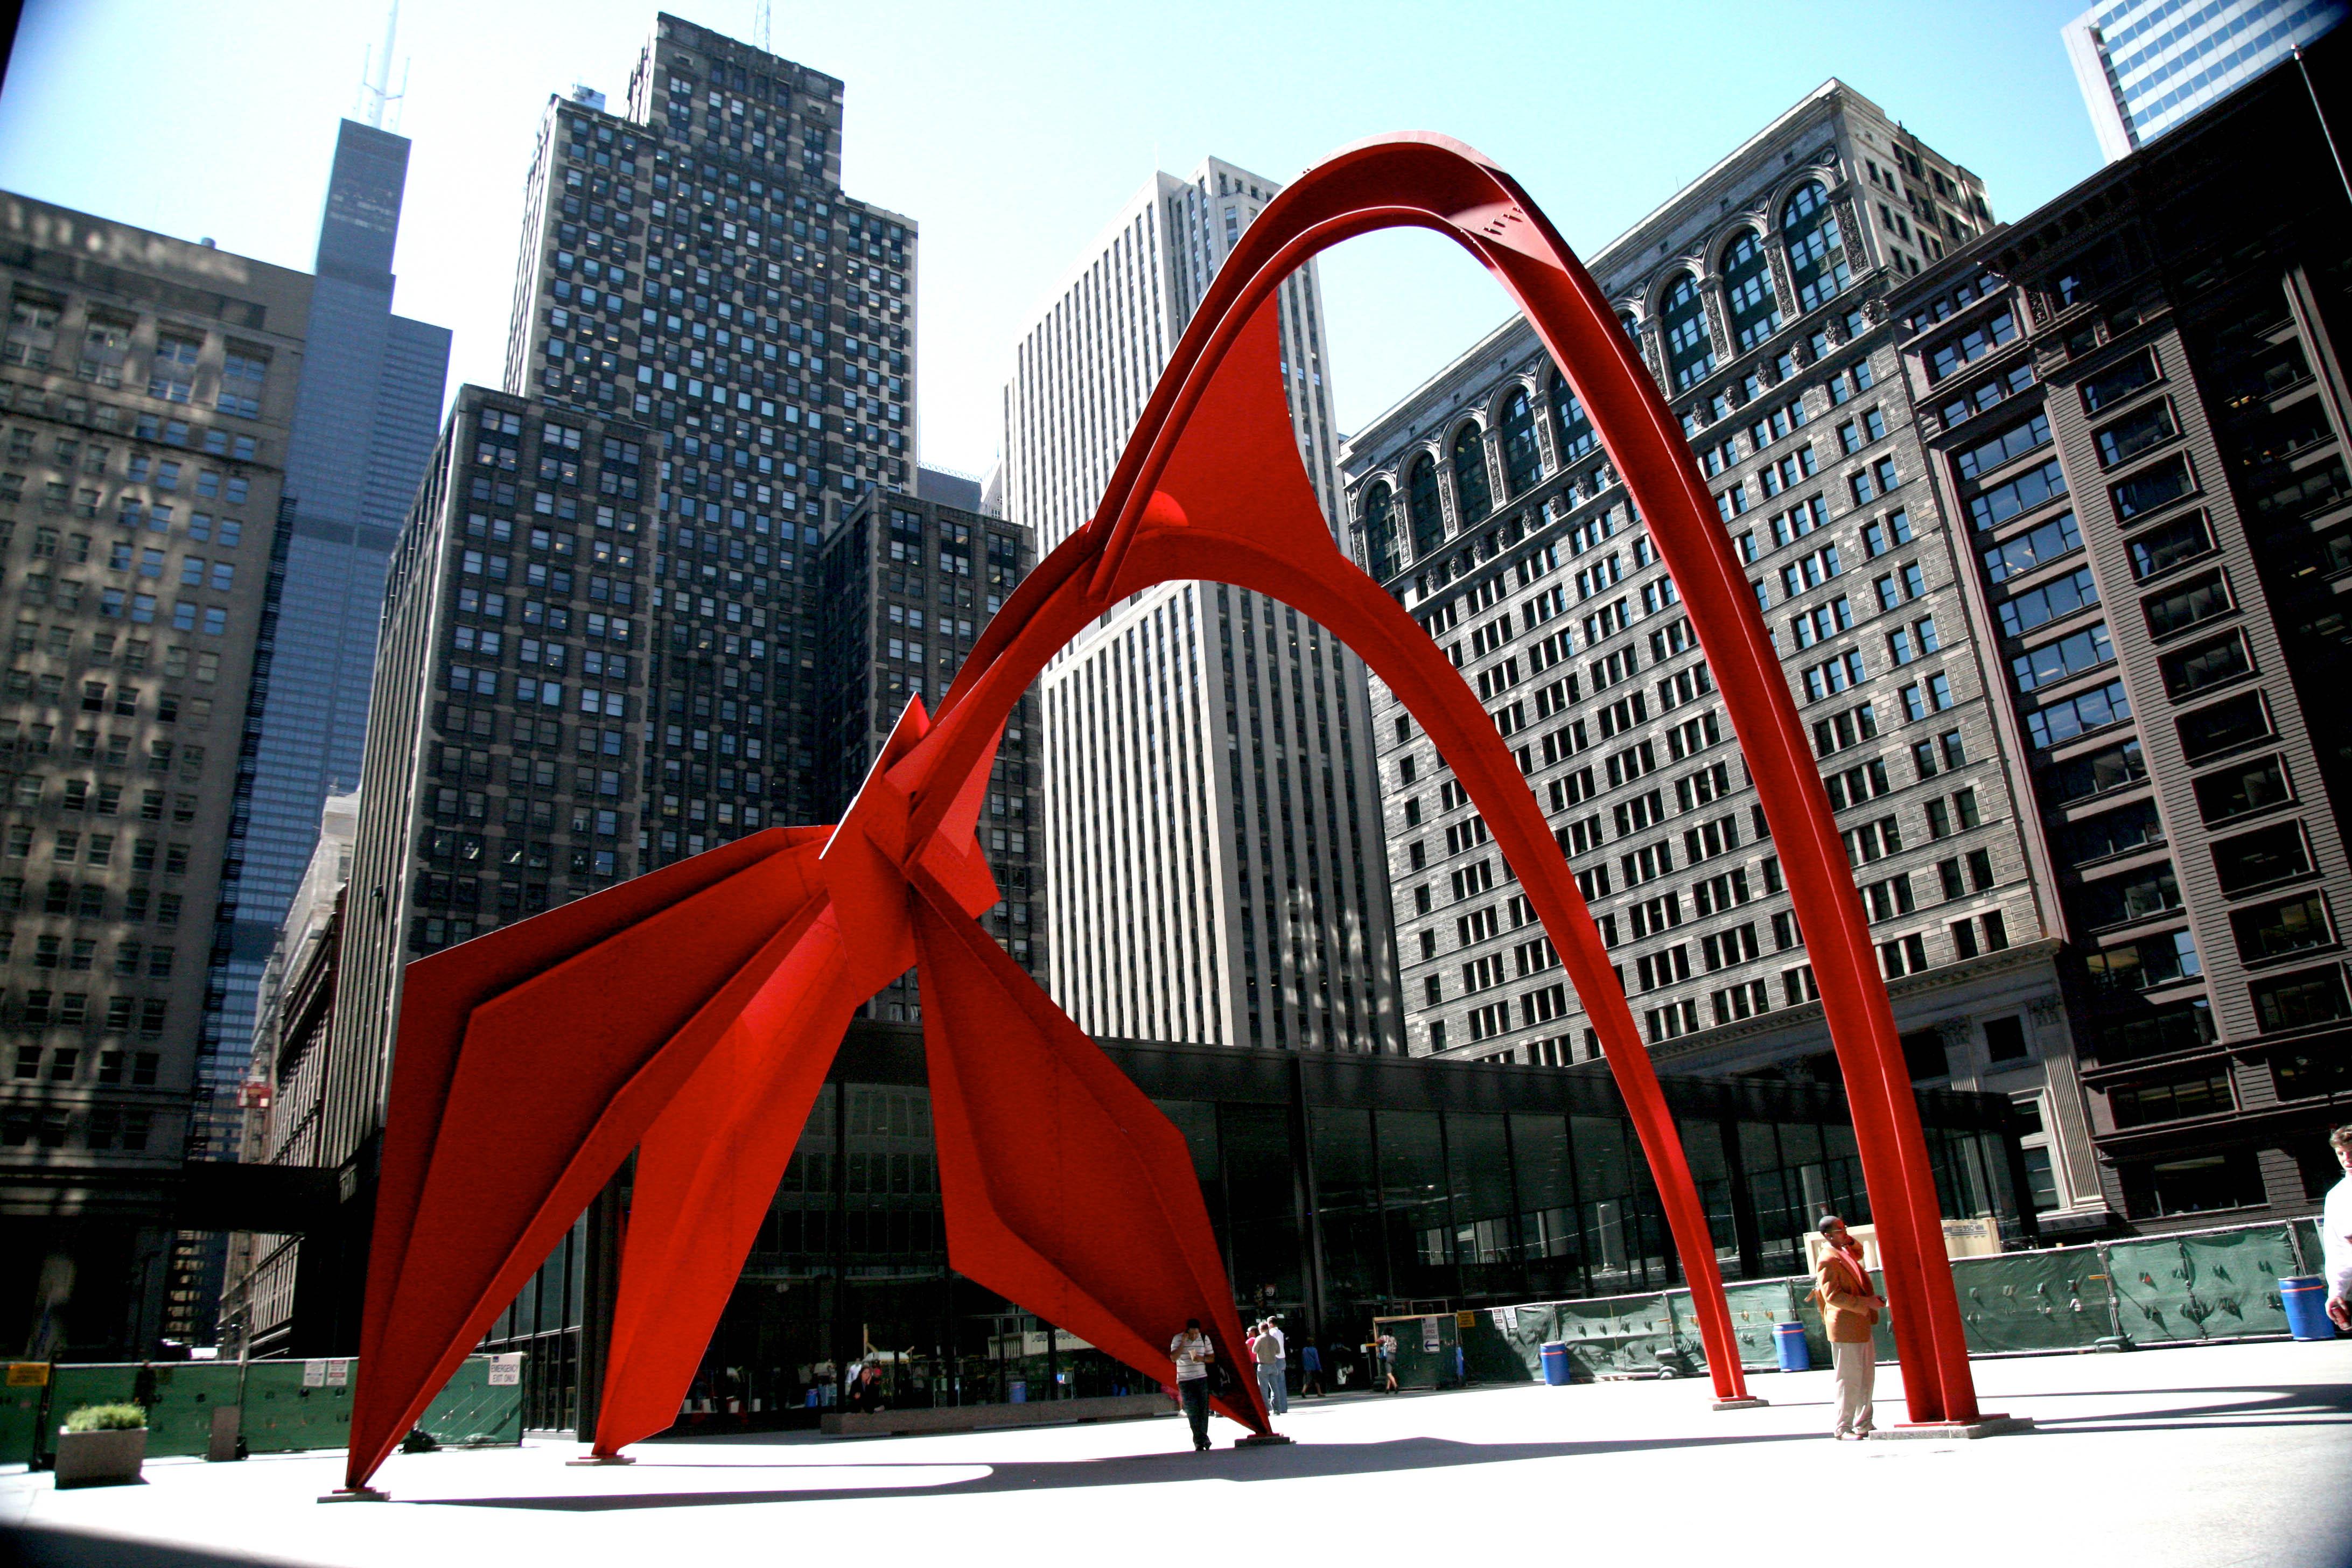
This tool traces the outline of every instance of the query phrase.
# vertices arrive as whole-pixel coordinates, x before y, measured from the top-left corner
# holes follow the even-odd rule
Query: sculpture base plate
[[[1236,1448],[1291,1445],[1295,1440],[1287,1436],[1269,1432],[1263,1434],[1254,1434],[1236,1439],[1234,1445]]]
[[[564,1460],[566,1467],[599,1467],[632,1465],[636,1462],[635,1457],[623,1455],[597,1455],[593,1454]]]
[[[321,1503],[370,1502],[391,1501],[389,1493],[371,1487],[362,1486],[354,1488],[342,1488],[320,1496],[317,1500]]]
[[[1739,1397],[1714,1400],[1711,1408],[1717,1412],[1738,1411],[1769,1406],[1769,1401],[1761,1397],[1750,1395],[1744,1395]]]
[[[1874,1440],[1927,1439],[1961,1440],[2033,1431],[2033,1418],[1999,1414],[1983,1414],[1972,1422],[1951,1422],[1902,1423],[1875,1429],[1871,1435]]]

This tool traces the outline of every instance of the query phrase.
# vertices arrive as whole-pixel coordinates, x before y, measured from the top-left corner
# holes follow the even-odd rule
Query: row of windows
[[[13,290],[5,338],[0,340],[0,362],[37,369],[71,367],[78,379],[111,388],[122,387],[140,321],[95,303],[86,310],[78,353],[59,353],[61,323],[68,304],[64,297],[18,284]],[[201,331],[175,324],[158,324],[148,354],[147,396],[170,403],[185,404],[194,401],[196,373],[206,342]],[[257,418],[271,357],[266,348],[230,341],[226,349],[213,402],[217,411],[247,419]]]
[[[34,417],[54,417],[65,423],[174,447],[195,447],[207,455],[247,461],[257,460],[261,452],[256,437],[216,429],[194,430],[187,420],[133,411],[72,395],[52,395],[42,388],[0,379],[0,408],[10,408]]]

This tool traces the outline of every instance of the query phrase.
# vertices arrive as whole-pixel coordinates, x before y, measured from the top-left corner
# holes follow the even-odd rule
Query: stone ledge
[[[1154,1394],[1095,1397],[1035,1403],[954,1406],[869,1412],[826,1412],[821,1418],[821,1433],[830,1437],[927,1434],[1142,1418],[1175,1415],[1176,1407],[1168,1395]]]

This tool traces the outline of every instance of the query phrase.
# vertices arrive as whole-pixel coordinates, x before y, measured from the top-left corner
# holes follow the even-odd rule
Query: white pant
[[[1874,1426],[1874,1343],[1869,1341],[1850,1342],[1832,1342],[1832,1347],[1836,1392],[1833,1434],[1871,1431]]]

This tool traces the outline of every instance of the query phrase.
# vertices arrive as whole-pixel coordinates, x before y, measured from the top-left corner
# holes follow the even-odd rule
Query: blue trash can
[[[2282,1301],[2293,1337],[2299,1341],[2327,1342],[2336,1338],[2336,1330],[2326,1312],[2326,1283],[2323,1276],[2283,1277],[2279,1280]]]
[[[1779,1369],[1785,1373],[1810,1371],[1811,1363],[1803,1324],[1800,1321],[1779,1322],[1775,1326],[1775,1347]]]
[[[1570,1366],[1568,1347],[1564,1342],[1553,1342],[1539,1345],[1540,1361],[1545,1384],[1551,1386],[1564,1386],[1570,1383]]]

